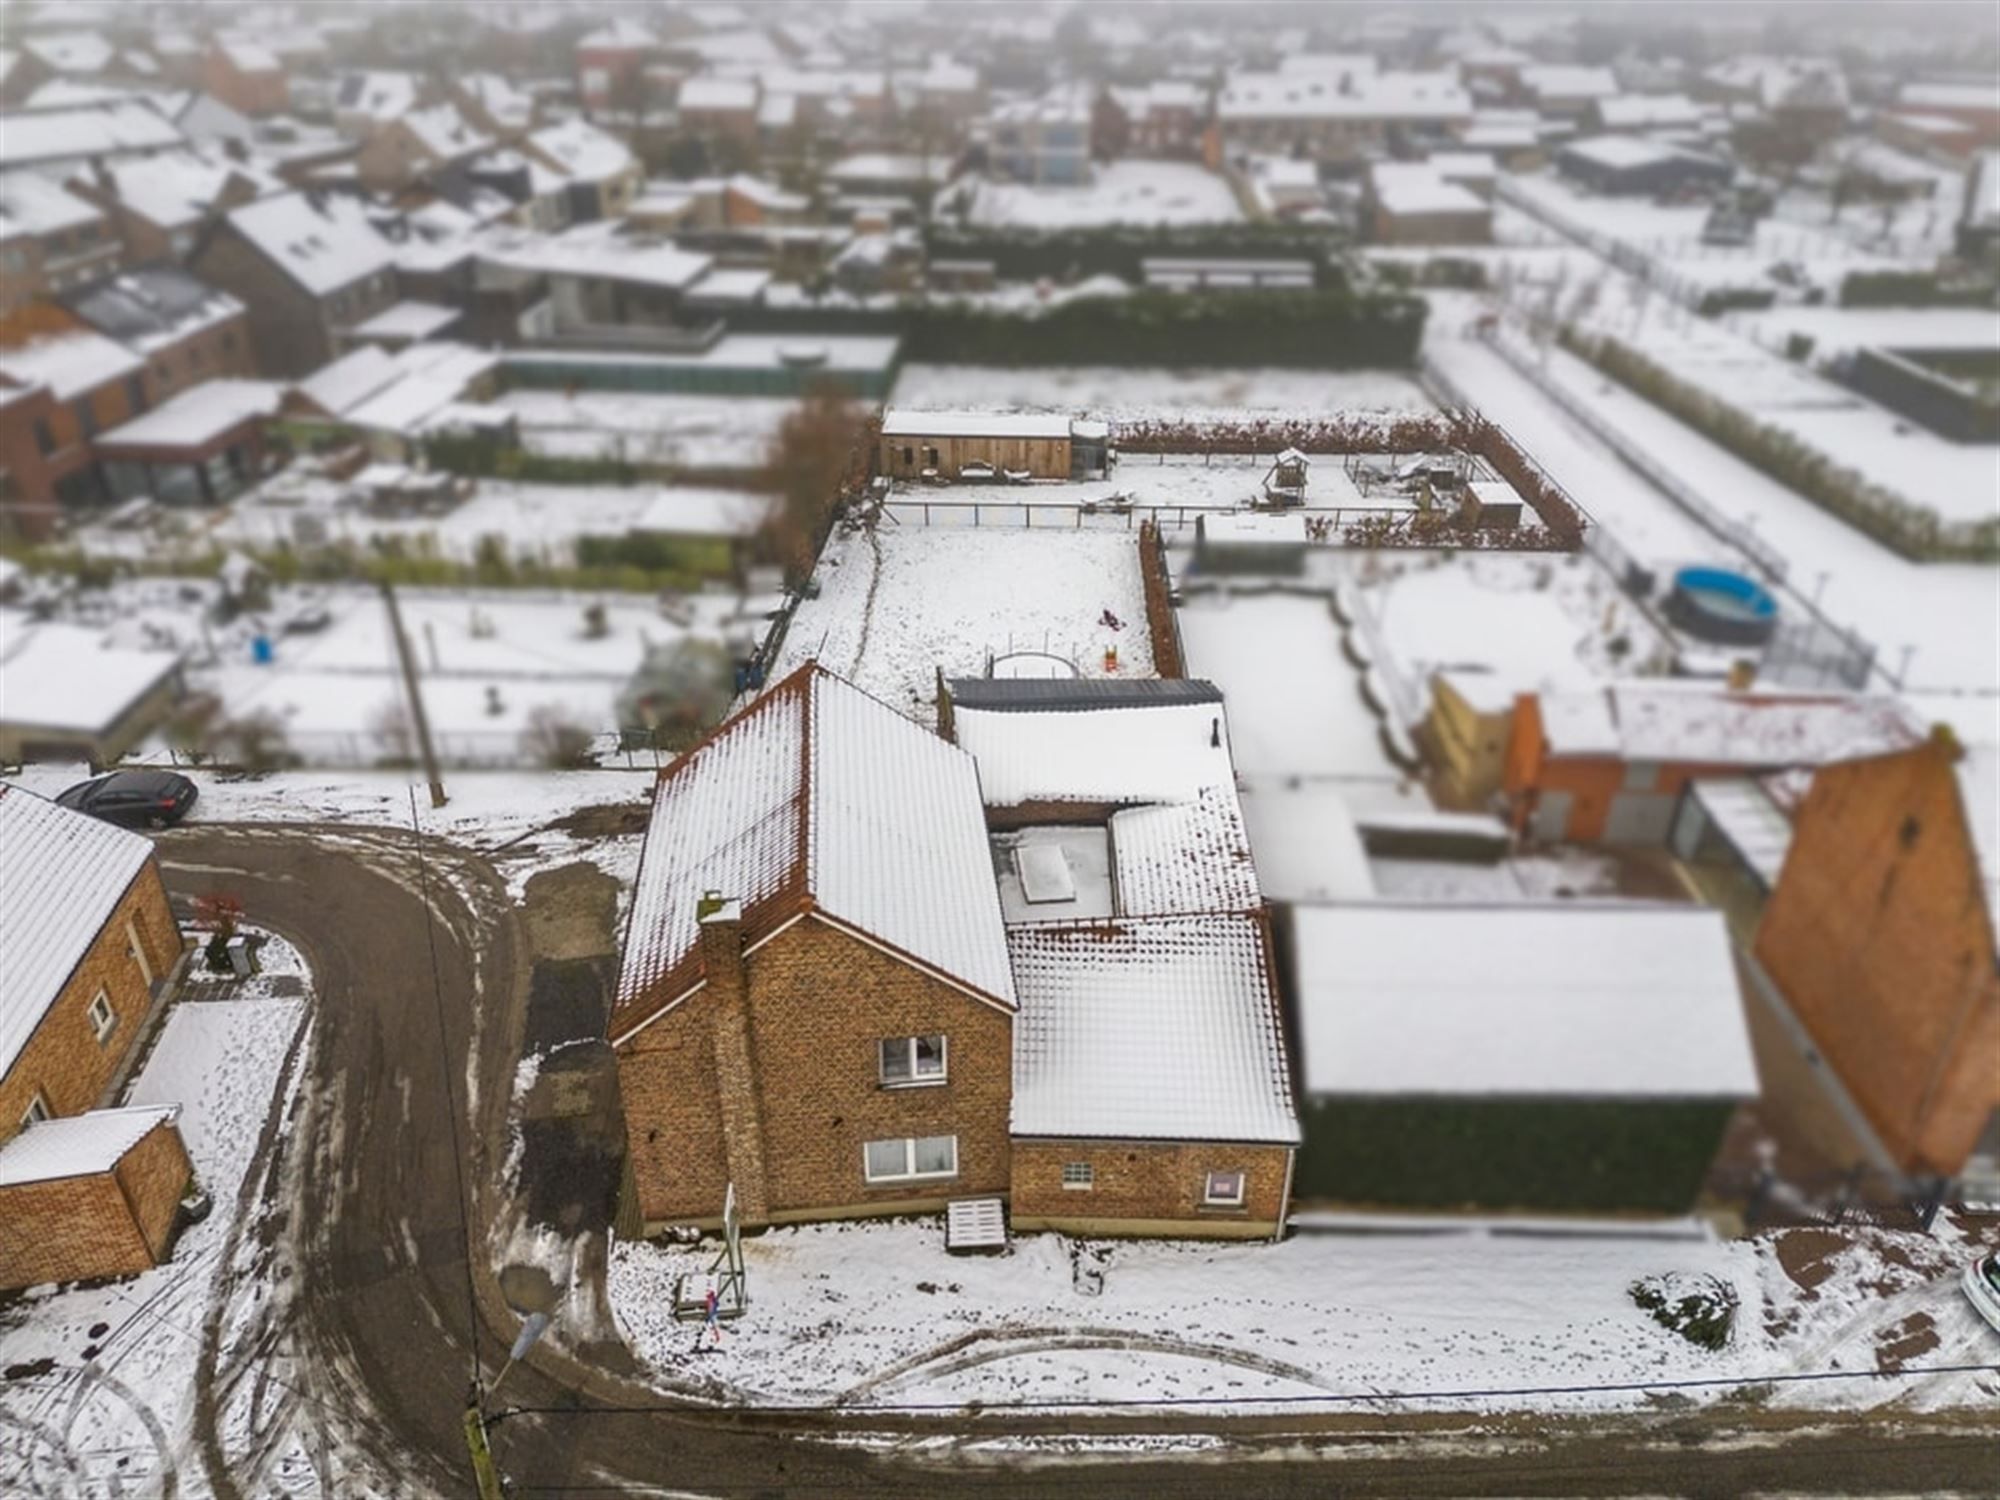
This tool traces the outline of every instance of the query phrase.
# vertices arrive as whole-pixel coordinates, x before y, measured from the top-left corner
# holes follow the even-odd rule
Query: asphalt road
[[[267,1132],[266,1152],[291,1155],[293,1192],[279,1216],[301,1280],[290,1344],[313,1369],[314,1415],[412,1496],[473,1494],[461,1427],[474,1338],[490,1382],[519,1321],[501,1299],[482,1227],[498,1205],[497,1162],[534,961],[530,929],[478,858],[430,843],[428,875],[420,872],[412,836],[384,830],[195,826],[161,837],[161,859],[177,896],[224,890],[242,898],[252,921],[280,931],[300,947],[313,970],[318,1019],[302,1109]],[[507,1376],[503,1405],[562,1410],[510,1418],[493,1429],[495,1451],[516,1495],[873,1496],[955,1494],[1116,1497],[1368,1495],[2000,1493],[2000,1451],[1990,1422],[1818,1418],[1809,1425],[1753,1408],[1604,1419],[1585,1425],[1350,1413],[1229,1423],[1222,1457],[984,1462],[950,1441],[973,1425],[962,1418],[907,1421],[911,1450],[887,1454],[798,1437],[795,1421],[661,1406],[610,1353],[594,1368],[543,1350]],[[1216,1431],[1215,1417],[981,1420],[979,1435]],[[224,1500],[271,1493],[263,1473],[246,1471],[214,1431],[202,1434],[213,1483]],[[464,1181],[474,1222],[476,1310],[469,1300],[459,1210]],[[646,1413],[588,1412],[582,1407],[643,1404]],[[432,972],[445,999],[441,1039]]]

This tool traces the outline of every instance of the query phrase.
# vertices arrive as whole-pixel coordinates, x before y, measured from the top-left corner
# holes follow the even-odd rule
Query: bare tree
[[[796,587],[809,576],[827,532],[844,499],[864,486],[873,459],[870,450],[877,427],[843,392],[825,386],[808,396],[784,421],[774,441],[764,471],[765,487],[778,494],[780,507],[765,531],[766,546],[784,569],[788,583]]]
[[[594,736],[557,705],[545,704],[533,709],[521,737],[522,750],[537,764],[547,769],[580,769],[591,765],[591,749]]]

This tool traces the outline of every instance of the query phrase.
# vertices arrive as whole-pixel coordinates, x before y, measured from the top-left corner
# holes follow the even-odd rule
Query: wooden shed
[[[1065,414],[897,410],[888,411],[881,427],[879,472],[898,478],[997,479],[1010,475],[1039,479],[1070,479],[1073,465],[1071,419]]]

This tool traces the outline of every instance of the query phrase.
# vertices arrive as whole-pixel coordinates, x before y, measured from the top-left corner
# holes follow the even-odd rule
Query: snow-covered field
[[[1050,653],[1072,662],[1083,676],[1153,676],[1136,537],[1129,534],[978,528],[917,529],[889,526],[835,537],[820,562],[820,596],[800,603],[772,674],[775,679],[812,659],[921,723],[935,722],[936,673],[951,677],[984,675],[990,658],[1014,652]],[[1115,673],[1106,660],[1116,650]]]
[[[992,228],[1057,230],[1123,225],[1170,225],[1230,223],[1244,219],[1243,210],[1225,178],[1195,163],[1130,159],[1094,165],[1090,183],[1072,186],[1038,185],[972,178],[962,184],[971,196],[965,219],[973,225]]]
[[[1209,1402],[1357,1398],[1378,1409],[1608,1409],[1647,1405],[1635,1382],[1717,1380],[1723,1385],[1684,1393],[1698,1400],[1800,1368],[1876,1369],[1876,1330],[1917,1313],[1934,1323],[1941,1343],[1923,1362],[1978,1360],[1984,1331],[1949,1277],[1968,1254],[1951,1235],[1836,1247],[1810,1291],[1784,1269],[1776,1238],[1718,1243],[1684,1226],[1517,1233],[1451,1222],[1432,1233],[1299,1233],[1278,1245],[1077,1241],[1051,1234],[1020,1235],[1002,1257],[948,1257],[936,1220],[778,1228],[744,1241],[750,1308],[726,1329],[719,1353],[693,1355],[701,1327],[671,1320],[671,1276],[707,1268],[714,1246],[619,1245],[612,1260],[612,1304],[631,1344],[665,1381],[727,1385],[736,1399],[875,1406],[915,1403]],[[1663,1272],[1716,1277],[1740,1305],[1729,1344],[1710,1353],[1658,1324],[1628,1296],[1634,1280]],[[1930,1405],[1993,1399],[2000,1385],[1992,1376],[1785,1388],[1772,1400],[1867,1406],[1895,1398]],[[1552,1395],[1547,1388],[1607,1385],[1628,1389]],[[1102,1291],[1090,1293],[1078,1269],[1102,1272]]]
[[[889,405],[934,410],[1060,411],[1114,421],[1162,420],[1227,421],[1274,417],[1309,419],[1357,409],[1430,410],[1433,405],[1412,379],[1394,371],[1309,371],[1286,368],[1210,369],[1125,368],[1102,366],[1002,368],[911,363],[900,371]]]
[[[128,1103],[182,1103],[179,1125],[199,1182],[215,1201],[209,1217],[180,1236],[169,1262],[137,1276],[89,1288],[39,1289],[0,1312],[0,1366],[52,1364],[40,1373],[0,1382],[0,1489],[10,1495],[126,1496],[209,1493],[192,1441],[196,1384],[193,1378],[205,1317],[229,1291],[230,1268],[222,1263],[241,1188],[275,1092],[297,1084],[280,1078],[282,1064],[302,1024],[306,1002],[295,997],[206,1001],[189,997],[170,1010],[155,1049],[131,1090]],[[297,970],[296,956],[280,943],[266,950],[274,968]]]

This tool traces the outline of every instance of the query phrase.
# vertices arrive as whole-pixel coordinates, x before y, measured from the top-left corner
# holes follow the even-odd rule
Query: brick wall
[[[725,1070],[755,1093],[765,1206],[770,1219],[916,1211],[958,1196],[1007,1192],[1012,1018],[821,920],[808,916],[747,956],[749,1069],[718,1065],[717,1033],[727,1018],[714,983],[633,1038],[620,1053],[621,1084],[642,1217],[650,1224],[719,1217],[727,1169],[719,1081]],[[953,1177],[874,1187],[863,1176],[863,1143],[874,1139],[949,1135],[958,1136],[958,1173]],[[932,1033],[947,1036],[948,1080],[940,1085],[897,1089],[880,1085],[877,1043],[885,1038]],[[747,1223],[752,1216],[740,1181],[739,1198]]]
[[[323,305],[226,226],[218,228],[190,259],[190,269],[204,280],[232,294],[247,305],[256,368],[265,378],[296,377],[311,374],[335,356]]]
[[[36,1092],[40,1091],[53,1115],[70,1116],[93,1109],[134,1042],[152,1000],[143,969],[131,955],[127,922],[138,937],[155,981],[169,974],[180,952],[180,940],[156,862],[151,861],[140,871],[0,1085],[0,1144],[12,1137]],[[106,1042],[99,1043],[86,1012],[100,988],[106,993],[118,1020]]]
[[[1087,1234],[1150,1233],[1220,1237],[1252,1237],[1272,1234],[1282,1218],[1290,1149],[1280,1146],[1231,1144],[1018,1139],[1013,1144],[1010,1208],[1015,1228],[1057,1228]],[[1241,1209],[1212,1208],[1202,1203],[1209,1171],[1245,1171],[1245,1203]],[[1076,1161],[1091,1164],[1094,1182],[1088,1190],[1063,1187],[1063,1166]]]
[[[1170,580],[1165,558],[1164,545],[1154,522],[1141,522],[1138,540],[1139,558],[1150,643],[1156,673],[1160,678],[1177,679],[1186,676],[1178,628],[1172,605]]]
[[[1763,915],[1754,946],[1757,957],[1899,1162],[1910,1171],[1952,1173],[1960,1169],[2000,1098],[2000,976],[1996,976],[1993,930],[1958,795],[1951,746],[1934,742],[1903,753],[1823,767],[1798,814],[1790,853]]]
[[[173,1213],[191,1170],[177,1130],[171,1122],[162,1122],[137,1144],[113,1172],[0,1188],[0,1289],[140,1272],[157,1264],[171,1232]]]

